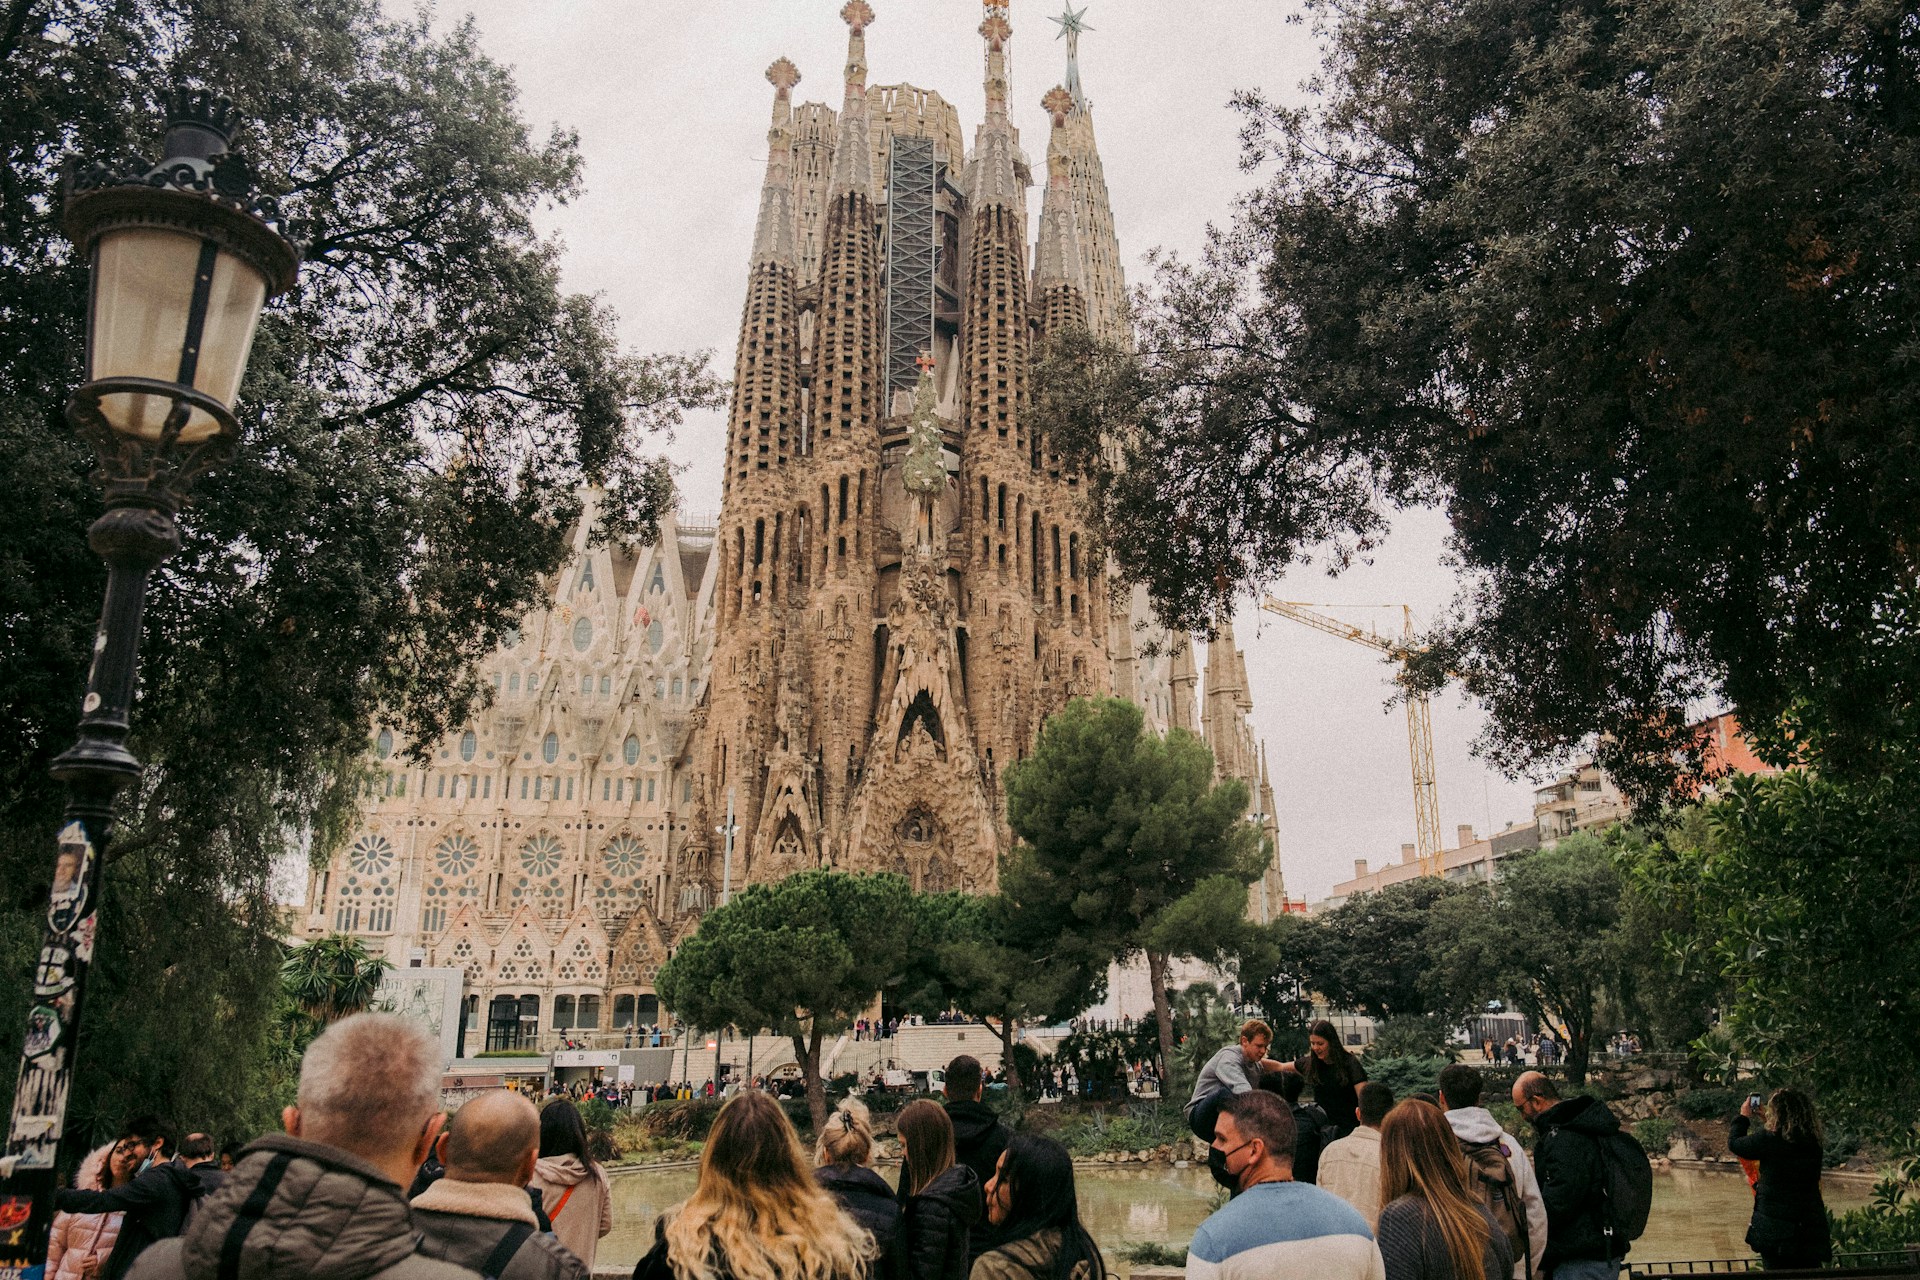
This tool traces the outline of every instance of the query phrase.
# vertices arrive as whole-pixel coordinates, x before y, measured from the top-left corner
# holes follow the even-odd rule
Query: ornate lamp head
[[[78,426],[104,447],[114,435],[150,448],[215,444],[238,434],[231,408],[245,369],[257,321],[265,300],[292,286],[300,257],[271,199],[256,195],[250,166],[227,147],[238,119],[230,101],[200,90],[170,94],[164,157],[154,166],[138,160],[69,169],[64,228],[91,263],[86,385],[76,392],[69,411]]]

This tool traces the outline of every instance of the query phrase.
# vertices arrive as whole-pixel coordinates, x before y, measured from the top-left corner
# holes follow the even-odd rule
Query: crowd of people
[[[1254,1019],[1208,1063],[1186,1108],[1190,1125],[1209,1145],[1209,1171],[1233,1198],[1201,1228],[1189,1252],[1189,1278],[1314,1272],[1324,1280],[1519,1280],[1617,1280],[1633,1240],[1644,1230],[1651,1201],[1651,1168],[1644,1152],[1603,1102],[1587,1095],[1562,1098],[1552,1078],[1533,1069],[1513,1080],[1511,1102],[1536,1130],[1532,1154],[1483,1106],[1484,1075],[1474,1066],[1456,1063],[1441,1071],[1437,1091],[1396,1101],[1388,1087],[1369,1081],[1327,1022],[1313,1025],[1308,1055],[1287,1064],[1267,1058],[1271,1029]],[[1819,1267],[1832,1253],[1820,1179],[1823,1140],[1811,1100],[1797,1090],[1779,1089],[1768,1100],[1749,1096],[1731,1127],[1729,1149],[1756,1164],[1755,1204],[1746,1239],[1768,1269]],[[1261,1187],[1252,1208],[1238,1207]],[[1316,1100],[1300,1101],[1310,1083]]]
[[[441,1108],[438,1046],[411,1023],[390,1014],[359,1014],[332,1025],[309,1046],[282,1132],[224,1152],[203,1132],[173,1142],[162,1125],[143,1117],[86,1159],[72,1188],[59,1192],[48,1269],[54,1280],[471,1280],[586,1280],[616,1217],[609,1183],[572,1095],[535,1101],[511,1088],[479,1092],[448,1118]],[[1230,1197],[1196,1231],[1186,1262],[1190,1280],[1252,1280],[1310,1275],[1322,1280],[1615,1280],[1651,1203],[1647,1161],[1606,1105],[1589,1096],[1561,1097],[1551,1077],[1529,1069],[1512,1082],[1511,1101],[1536,1132],[1531,1154],[1483,1105],[1484,1073],[1466,1063],[1445,1067],[1435,1092],[1396,1100],[1322,1022],[1313,1026],[1307,1053],[1285,1063],[1268,1057],[1272,1030],[1255,1019],[1206,1064],[1186,1112],[1194,1132],[1209,1143],[1209,1172]],[[766,1090],[745,1088],[722,1105],[703,1150],[693,1193],[658,1219],[634,1280],[1106,1280],[1100,1249],[1080,1220],[1071,1155],[1050,1137],[1013,1133],[984,1100],[987,1072],[965,1054],[947,1065],[943,1098],[911,1101],[896,1117],[902,1167],[893,1186],[872,1167],[878,1150],[869,1110],[854,1096],[839,1102],[809,1158],[787,1114]],[[1819,1266],[1832,1254],[1820,1188],[1822,1133],[1810,1099],[1788,1088],[1746,1099],[1729,1146],[1758,1169],[1749,1241],[1768,1268]]]

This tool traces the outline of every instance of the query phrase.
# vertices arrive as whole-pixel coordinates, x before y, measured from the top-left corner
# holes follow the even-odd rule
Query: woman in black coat
[[[843,1209],[873,1237],[876,1254],[868,1280],[897,1280],[899,1239],[902,1210],[893,1190],[870,1166],[873,1144],[869,1111],[861,1102],[849,1096],[829,1118],[817,1146],[815,1180],[832,1194]]]
[[[1766,1108],[1765,1127],[1752,1129],[1757,1112],[1750,1097],[1730,1126],[1728,1148],[1735,1156],[1759,1162],[1759,1172],[1753,1211],[1746,1239],[1768,1269],[1819,1267],[1830,1259],[1832,1250],[1820,1181],[1823,1164],[1823,1137],[1814,1107],[1806,1095],[1794,1089],[1775,1090]]]
[[[969,1240],[971,1230],[982,1220],[984,1208],[982,1188],[976,1173],[967,1165],[956,1163],[952,1124],[943,1107],[922,1099],[903,1109],[896,1124],[903,1146],[903,1164],[898,1196],[902,1207],[900,1280],[967,1280],[969,1273]]]

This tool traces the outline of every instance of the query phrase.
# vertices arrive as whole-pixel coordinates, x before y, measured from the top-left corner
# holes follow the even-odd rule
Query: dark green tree
[[[1420,877],[1385,886],[1376,892],[1357,894],[1334,909],[1305,922],[1295,946],[1306,984],[1338,1008],[1362,1011],[1380,1019],[1429,1014],[1460,1015],[1474,1007],[1474,993],[1448,990],[1437,971],[1431,924],[1442,905],[1463,897],[1466,891],[1442,878]]]
[[[1093,474],[1108,545],[1178,623],[1203,628],[1226,590],[1254,588],[1315,557],[1337,567],[1377,543],[1396,507],[1444,505],[1467,587],[1415,666],[1430,686],[1456,674],[1492,715],[1485,748],[1515,770],[1598,740],[1602,762],[1633,797],[1657,800],[1703,760],[1685,708],[1717,694],[1778,758],[1815,750],[1826,773],[1873,778],[1889,745],[1912,742],[1920,693],[1920,612],[1912,565],[1920,528],[1920,346],[1920,29],[1908,5],[1685,0],[1626,5],[1590,0],[1309,0],[1326,58],[1304,108],[1243,94],[1247,165],[1265,176],[1197,260],[1165,260],[1138,319],[1139,369],[1116,374],[1112,358],[1049,361],[1035,395],[1053,439]],[[1131,427],[1112,467],[1102,466],[1107,433]]]
[[[1912,1033],[1920,1014],[1920,858],[1920,818],[1911,802],[1920,769],[1907,763],[1876,780],[1845,782],[1803,772],[1733,780],[1698,824],[1680,825],[1638,851],[1629,862],[1640,890],[1696,925],[1667,935],[1667,956],[1686,973],[1722,977],[1733,989],[1723,1014],[1735,1046],[1779,1078],[1812,1085],[1825,1112],[1838,1114],[1862,1132],[1891,1136],[1908,1130],[1920,1099],[1920,1043]]]
[[[926,912],[917,909],[910,883],[901,876],[816,870],[746,887],[704,917],[695,933],[680,944],[658,975],[658,989],[665,1004],[681,1022],[714,1029],[732,1025],[748,1032],[762,1028],[790,1037],[802,1072],[815,1132],[822,1131],[829,1113],[819,1067],[822,1045],[868,1009],[877,995],[912,992],[917,977],[916,959],[934,940],[925,934]]]
[[[290,1002],[321,1028],[372,1006],[382,982],[392,966],[386,959],[371,954],[362,938],[336,934],[312,940],[293,949],[281,967],[281,985]]]
[[[1259,875],[1268,856],[1256,829],[1244,821],[1247,790],[1238,780],[1213,783],[1213,756],[1201,739],[1175,728],[1163,738],[1145,731],[1142,710],[1124,699],[1076,699],[1045,723],[1033,753],[1006,770],[1009,823],[1020,841],[1002,864],[1000,885],[1024,932],[1032,936],[1079,936],[1103,960],[1145,955],[1153,997],[1163,1069],[1175,1066],[1172,1020],[1167,988],[1169,960],[1185,956],[1226,957],[1243,929],[1247,885]]]
[[[344,832],[371,724],[384,719],[426,749],[485,699],[472,668],[527,608],[562,559],[585,485],[606,494],[595,516],[605,537],[640,537],[671,496],[668,471],[640,445],[689,406],[717,402],[705,359],[622,352],[604,306],[560,288],[557,244],[537,233],[536,215],[578,192],[581,164],[570,132],[534,137],[520,116],[510,75],[480,52],[471,23],[435,35],[424,15],[390,20],[374,0],[322,0],[300,5],[207,5],[158,0],[40,0],[0,13],[0,253],[0,453],[9,482],[0,545],[0,937],[34,936],[62,796],[45,771],[70,740],[105,573],[83,542],[99,503],[90,457],[61,417],[81,373],[87,273],[59,232],[58,166],[66,154],[95,159],[157,150],[161,91],[182,80],[231,92],[247,122],[237,139],[309,248],[299,285],[264,316],[238,409],[247,439],[236,462],[203,480],[184,520],[185,548],[153,581],[133,747],[149,771],[122,803],[79,1062],[77,1128],[110,1124],[128,1109],[169,1108],[177,1116],[260,1116],[267,1034],[275,1015],[283,923],[267,887],[274,862],[305,847],[324,857]],[[9,946],[14,978],[0,985],[0,1061],[17,1059],[27,967]]]
[[[1585,1079],[1603,998],[1618,989],[1622,960],[1621,920],[1624,883],[1611,850],[1600,838],[1580,832],[1551,848],[1513,856],[1501,862],[1502,876],[1492,894],[1479,888],[1452,896],[1434,909],[1426,935],[1438,976],[1445,989],[1474,996],[1503,994],[1538,1026],[1555,1026],[1567,1034],[1566,1070],[1576,1085]]]
[[[924,934],[931,944],[915,957],[928,968],[927,985],[938,1008],[952,1008],[987,1020],[1000,1039],[1009,1088],[1017,1092],[1022,1087],[1015,1051],[1020,1025],[1034,1021],[1055,1022],[1070,1018],[1097,1000],[1105,983],[1105,956],[1092,955],[1077,936],[1022,934],[1017,917],[1003,897],[954,892],[922,896],[916,905],[926,922]]]

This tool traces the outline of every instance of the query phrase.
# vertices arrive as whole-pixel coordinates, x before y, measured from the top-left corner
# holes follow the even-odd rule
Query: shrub
[[[1632,1128],[1633,1136],[1650,1155],[1660,1156],[1666,1154],[1670,1147],[1673,1136],[1678,1128],[1677,1122],[1666,1118],[1654,1117],[1636,1123]]]
[[[1123,1242],[1114,1249],[1116,1255],[1134,1266],[1171,1267],[1185,1267],[1187,1260],[1188,1249],[1184,1246],[1175,1246],[1153,1241]]]
[[[1416,1092],[1436,1092],[1439,1073],[1447,1064],[1447,1059],[1441,1056],[1377,1056],[1369,1052],[1364,1061],[1369,1079],[1387,1085],[1397,1100],[1406,1098]]]
[[[1486,1103],[1488,1110],[1502,1129],[1518,1141],[1524,1149],[1531,1151],[1534,1145],[1536,1136],[1534,1128],[1510,1101],[1494,1100]]]
[[[1900,1250],[1920,1244],[1920,1198],[1915,1198],[1910,1188],[1893,1178],[1884,1178],[1876,1185],[1874,1199],[1869,1205],[1838,1214],[1828,1213],[1835,1254]]]
[[[638,1114],[641,1131],[651,1137],[688,1141],[705,1139],[720,1108],[718,1101],[696,1100],[663,1100],[645,1106]]]
[[[1444,1058],[1451,1061],[1455,1055],[1448,1044],[1446,1030],[1440,1019],[1430,1016],[1403,1016],[1390,1019],[1378,1028],[1368,1054],[1386,1057]]]
[[[1736,1113],[1745,1095],[1736,1090],[1723,1088],[1700,1088],[1677,1094],[1672,1105],[1683,1117],[1695,1120],[1723,1119]]]

